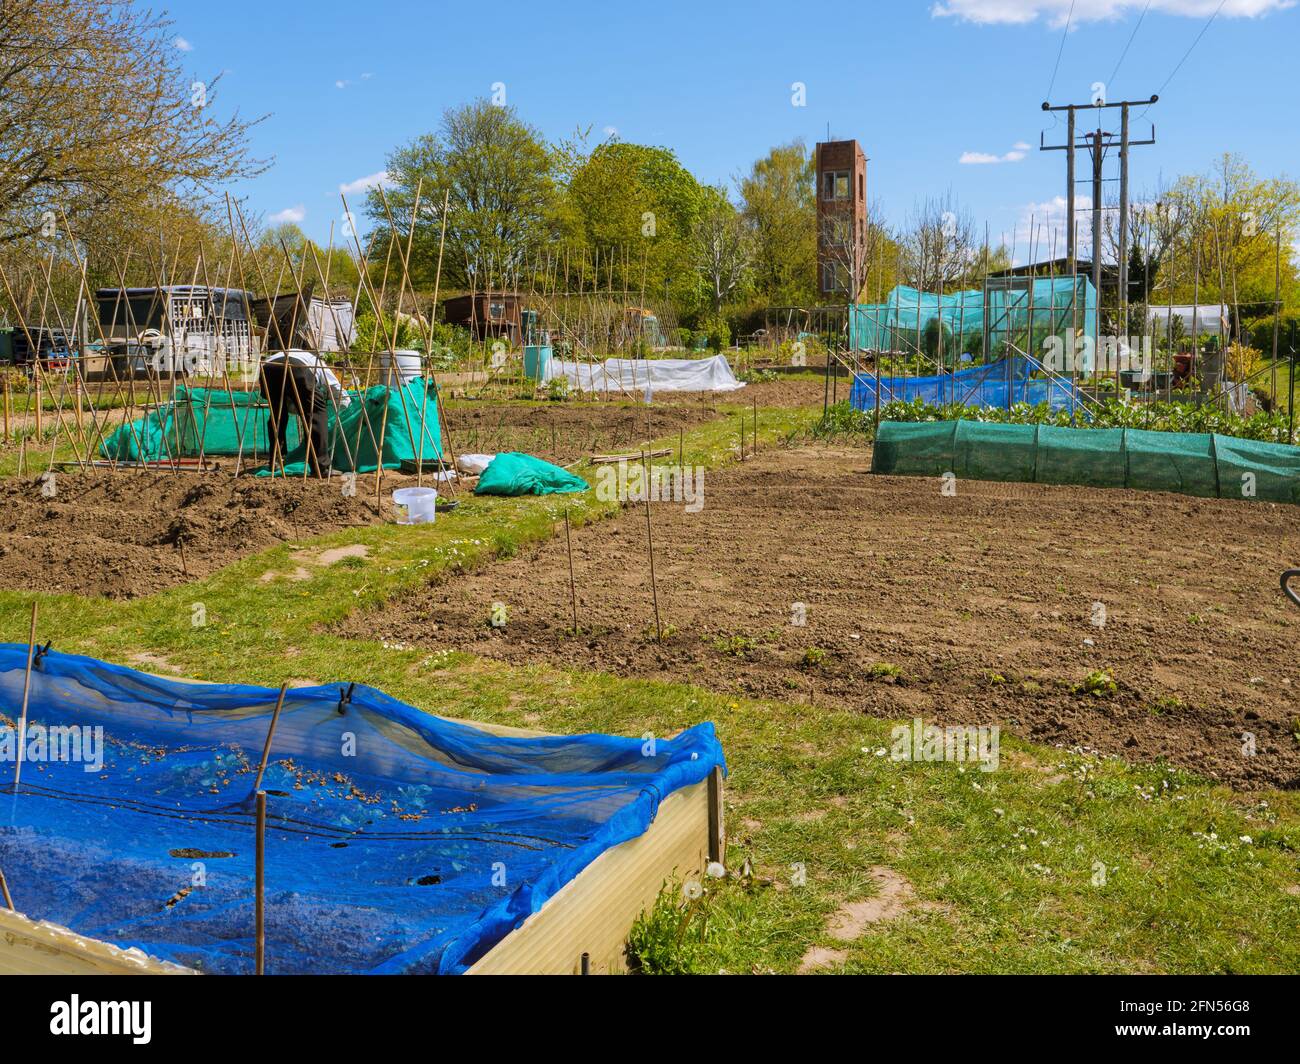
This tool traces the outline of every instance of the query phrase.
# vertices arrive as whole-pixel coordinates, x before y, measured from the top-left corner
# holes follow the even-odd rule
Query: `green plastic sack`
[[[475,493],[481,495],[517,496],[531,494],[538,495],[585,491],[590,487],[584,479],[562,468],[527,454],[515,452],[497,454],[479,478]]]

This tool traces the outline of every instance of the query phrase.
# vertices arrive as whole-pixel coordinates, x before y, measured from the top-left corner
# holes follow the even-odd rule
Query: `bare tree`
[[[697,268],[709,286],[712,309],[715,315],[720,313],[724,304],[740,286],[751,264],[753,248],[752,234],[743,217],[730,202],[724,189],[720,187],[706,190],[704,202],[695,228],[694,239]]]
[[[871,271],[884,244],[890,238],[879,205],[874,203],[865,209],[862,216],[856,216],[851,202],[824,201],[819,219],[821,234],[821,266],[834,272],[833,289],[847,296],[849,302],[861,302]]]
[[[53,236],[65,215],[70,223],[150,197],[160,188],[188,196],[209,193],[231,178],[252,176],[266,165],[247,156],[248,123],[236,115],[221,121],[212,109],[220,74],[205,81],[194,80],[183,71],[169,20],[124,0],[5,0],[0,18],[0,245],[31,236]]]
[[[915,205],[900,237],[902,268],[903,274],[913,286],[922,291],[941,293],[962,280],[970,271],[977,254],[977,242],[974,223],[969,213],[960,207],[950,191],[942,196],[929,198]]]

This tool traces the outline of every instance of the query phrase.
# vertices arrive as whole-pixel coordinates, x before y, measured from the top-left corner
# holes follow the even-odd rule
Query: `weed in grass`
[[[708,935],[708,916],[706,896],[698,884],[690,884],[699,892],[692,897],[685,894],[680,886],[670,883],[660,892],[650,910],[639,917],[630,932],[626,949],[630,969],[638,974],[657,975],[689,974],[702,970],[697,966],[705,953],[705,946]]]

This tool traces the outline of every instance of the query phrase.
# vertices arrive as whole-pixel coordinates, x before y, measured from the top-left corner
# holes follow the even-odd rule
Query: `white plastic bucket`
[[[414,350],[398,350],[394,352],[382,352],[379,357],[380,382],[385,386],[405,385],[420,377],[422,373],[422,354]]]
[[[392,497],[394,505],[402,509],[405,516],[398,519],[398,524],[409,524],[432,523],[435,519],[436,512],[437,490],[429,487],[408,487],[394,490]]]

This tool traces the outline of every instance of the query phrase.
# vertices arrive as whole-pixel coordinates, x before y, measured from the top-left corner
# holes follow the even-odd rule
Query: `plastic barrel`
[[[543,383],[547,378],[552,355],[552,347],[548,345],[526,345],[524,349],[524,363],[525,375],[530,379]]]
[[[399,385],[403,386],[420,377],[422,373],[422,357],[420,352],[412,350],[398,350],[394,352],[382,352],[379,357],[380,383],[388,387]]]

